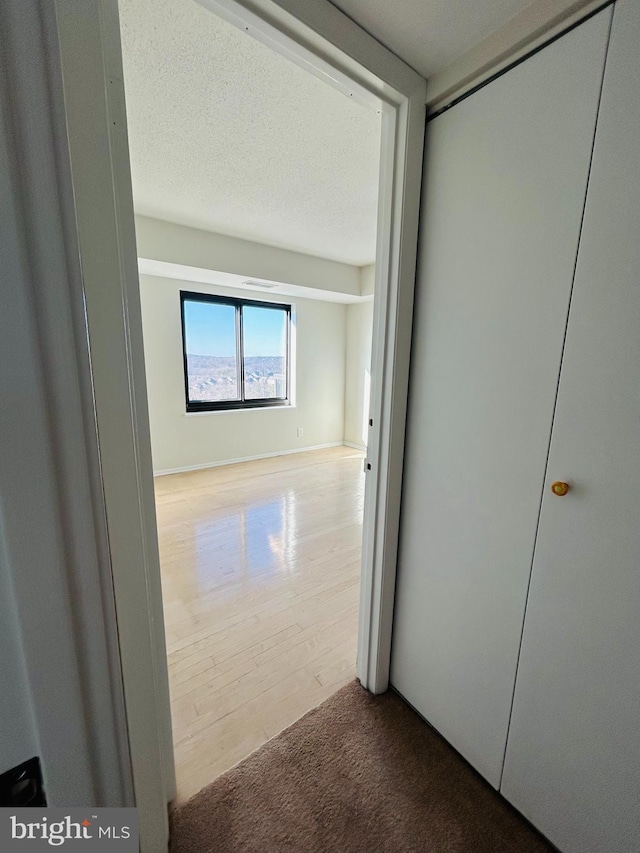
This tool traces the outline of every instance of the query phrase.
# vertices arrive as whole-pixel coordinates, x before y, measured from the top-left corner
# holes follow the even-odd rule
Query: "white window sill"
[[[291,410],[297,409],[295,404],[288,404],[280,406],[261,406],[244,408],[230,409],[225,409],[197,412],[184,412],[182,415],[189,418],[214,415],[225,415],[243,413],[254,413],[260,411],[268,411]]]

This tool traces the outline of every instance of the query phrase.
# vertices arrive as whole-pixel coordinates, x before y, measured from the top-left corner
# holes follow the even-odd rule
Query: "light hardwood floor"
[[[355,675],[364,480],[362,452],[344,447],[326,449],[157,478],[155,482],[178,792],[177,802],[183,801],[333,693]]]

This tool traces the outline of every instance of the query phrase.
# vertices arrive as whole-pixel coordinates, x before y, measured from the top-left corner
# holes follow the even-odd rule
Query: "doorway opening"
[[[175,795],[175,780],[149,428],[138,269],[123,80],[120,24],[115,0],[83,0],[80,20],[76,0],[56,0],[53,27],[64,87],[65,133],[61,147],[70,167],[74,195],[67,203],[74,274],[81,285],[81,299],[71,287],[65,294],[77,308],[76,345],[80,358],[91,358],[91,405],[86,407],[88,440],[97,435],[100,469],[94,497],[104,516],[109,560],[98,570],[98,582],[113,593],[118,635],[118,678],[102,663],[95,676],[111,690],[114,707],[126,705],[126,740],[122,744],[129,757],[145,849],[156,849],[167,841],[167,804]],[[329,2],[292,1],[290,10],[271,0],[201,0],[201,4],[219,12],[319,77],[356,98],[382,105],[379,194],[371,368],[370,424],[368,437],[357,661],[357,676],[364,688],[378,694],[388,687],[404,440],[425,113],[426,82]],[[219,269],[222,263],[201,262],[199,269]],[[220,245],[214,247],[216,259],[225,255]],[[313,266],[313,256],[306,256],[305,270]],[[283,281],[275,268],[268,278]],[[47,225],[44,209],[37,221]]]
[[[178,802],[183,801],[356,676],[366,448],[369,436],[371,368],[382,105],[354,98],[323,81],[194,0],[119,0],[146,372]]]

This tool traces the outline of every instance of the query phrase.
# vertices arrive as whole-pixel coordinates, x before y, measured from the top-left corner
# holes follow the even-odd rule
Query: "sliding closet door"
[[[637,853],[640,849],[640,50],[640,2],[620,0],[616,6],[568,329],[509,737],[503,785],[504,794],[565,853]],[[561,498],[549,491],[551,482],[568,481],[570,491]]]
[[[496,787],[500,779],[541,494],[607,40],[609,11],[592,19],[429,123],[414,330],[397,594],[393,636],[391,681],[394,687]]]

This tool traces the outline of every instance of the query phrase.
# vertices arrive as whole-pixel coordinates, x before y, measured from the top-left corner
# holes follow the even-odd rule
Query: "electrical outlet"
[[[298,427],[297,430],[297,437],[299,438],[303,437],[304,433],[304,431],[302,427]]]

